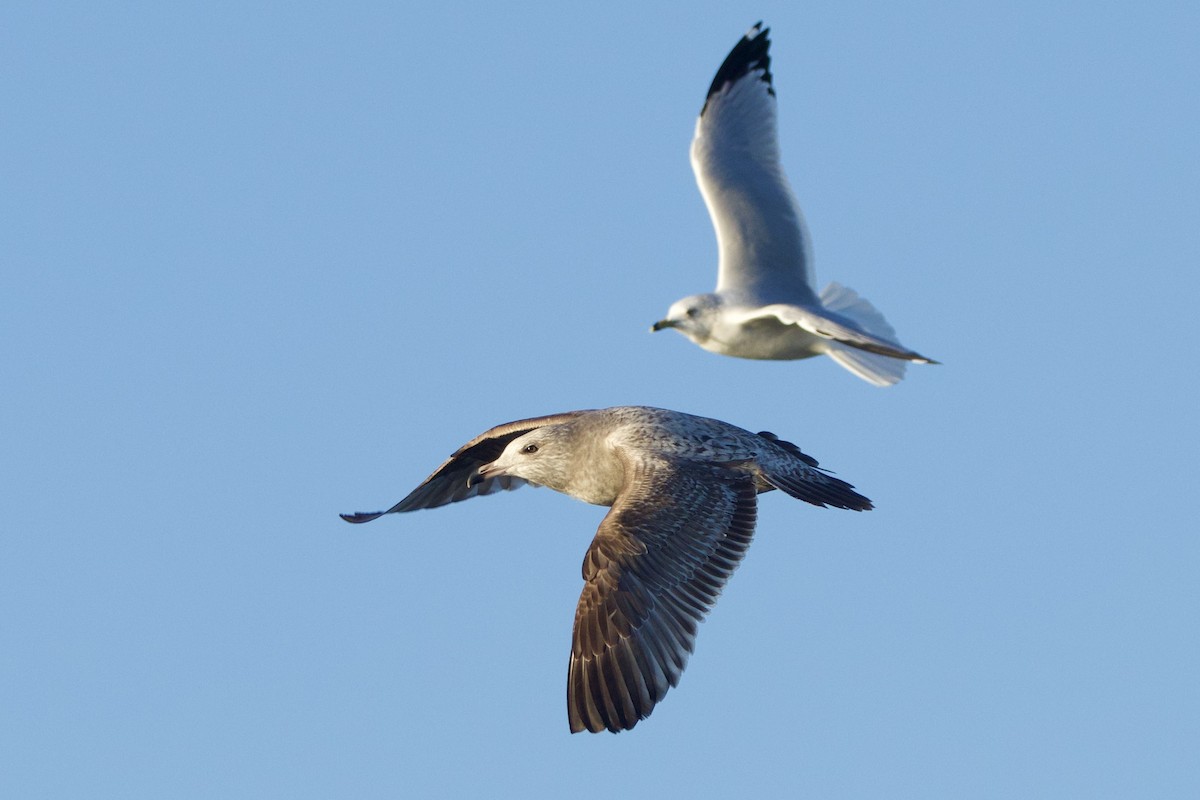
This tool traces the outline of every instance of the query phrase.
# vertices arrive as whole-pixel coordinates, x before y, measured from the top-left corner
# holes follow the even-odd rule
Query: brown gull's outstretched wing
[[[756,487],[752,476],[717,466],[654,457],[638,459],[626,458],[626,483],[588,550],[583,563],[584,587],[577,608],[569,667],[567,696],[570,731],[628,730],[646,716],[679,679],[694,646],[697,628],[742,558],[752,538],[756,517]]]

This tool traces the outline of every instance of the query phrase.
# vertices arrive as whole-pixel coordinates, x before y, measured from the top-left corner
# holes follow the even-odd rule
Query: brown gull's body
[[[584,587],[577,607],[568,675],[568,715],[571,731],[627,730],[647,716],[679,678],[693,649],[698,626],[743,556],[754,532],[757,494],[776,489],[815,505],[867,511],[872,504],[849,484],[827,474],[799,448],[766,432],[754,433],[720,421],[662,409],[630,406],[573,412],[512,422],[491,429],[464,445],[415,490],[386,512],[342,515],[349,522],[367,522],[385,514],[434,507],[531,483],[548,487],[590,503],[611,507],[585,556],[583,566]]]

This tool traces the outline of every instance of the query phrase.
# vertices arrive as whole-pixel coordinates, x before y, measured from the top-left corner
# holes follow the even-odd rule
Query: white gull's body
[[[655,408],[632,406],[572,412],[518,421],[494,427],[464,445],[417,488],[388,511],[342,515],[349,522],[367,522],[388,513],[435,507],[524,485],[542,485],[593,504],[611,506],[582,562],[584,586],[577,606],[568,673],[567,703],[570,731],[618,731],[635,727],[678,681],[694,645],[698,626],[745,553],[755,529],[757,494],[776,489],[815,505],[867,511],[872,504],[849,484],[829,475],[797,447],[767,432],[754,433],[721,421]]]
[[[714,78],[696,127],[691,149],[691,163],[715,229],[719,250],[719,268],[716,292],[679,299],[652,329],[674,328],[705,349],[719,354],[754,359],[791,360],[826,354],[859,377],[883,387],[903,379],[906,362],[937,363],[901,345],[882,314],[852,290],[833,282],[818,296],[814,288],[811,241],[802,213],[781,167],[776,120],[776,103],[770,70],[768,30],[758,24],[734,47]]]

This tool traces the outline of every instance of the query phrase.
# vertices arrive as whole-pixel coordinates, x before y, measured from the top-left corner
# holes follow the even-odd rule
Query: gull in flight
[[[663,409],[631,406],[570,412],[500,424],[462,446],[415,490],[387,511],[341,515],[347,522],[365,523],[385,514],[431,508],[528,484],[545,486],[589,503],[610,507],[585,555],[582,566],[583,588],[576,610],[567,681],[568,720],[571,732],[632,729],[677,683],[694,646],[697,629],[742,558],[755,531],[757,494],[777,489],[810,504],[862,511],[873,506],[849,484],[830,475],[798,447],[767,432],[754,433],[721,421]]]
[[[839,283],[830,283],[819,296],[815,293],[811,243],[804,219],[780,163],[775,96],[770,69],[768,30],[759,23],[737,43],[717,72],[699,116],[691,148],[692,167],[714,225],[720,251],[716,292],[685,297],[672,305],[666,317],[652,325],[653,332],[672,327],[703,348],[719,354],[753,359],[794,360],[825,354],[862,379],[878,386],[890,386],[903,378],[907,362],[938,363],[900,344],[891,326],[868,301]]]

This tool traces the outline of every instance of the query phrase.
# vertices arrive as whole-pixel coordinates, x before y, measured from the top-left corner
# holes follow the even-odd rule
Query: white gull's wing
[[[794,325],[818,337],[847,345],[869,353],[920,363],[938,363],[904,347],[887,334],[891,332],[890,326],[868,303],[854,296],[874,312],[882,326],[875,331],[868,330],[858,319],[849,315],[846,311],[836,312],[827,308],[809,308],[788,304],[775,304],[732,312],[730,322],[742,327],[752,327],[758,321],[776,320],[785,325]]]
[[[768,30],[757,25],[734,47],[715,76],[699,118],[691,148],[691,164],[714,225],[719,247],[718,293],[743,293],[744,300],[764,302],[784,300],[804,304],[816,302],[811,263],[811,245],[802,214],[781,167],[777,130],[776,105],[770,70]]]

